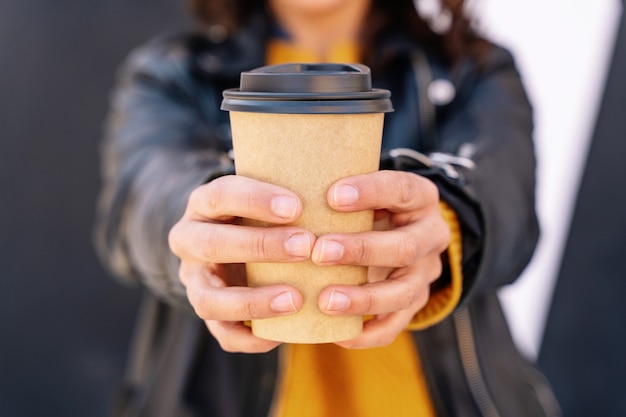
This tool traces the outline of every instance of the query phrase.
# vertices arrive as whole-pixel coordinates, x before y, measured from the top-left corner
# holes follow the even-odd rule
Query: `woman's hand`
[[[397,171],[381,171],[343,179],[334,184],[328,192],[328,203],[336,210],[345,212],[375,209],[378,223],[388,223],[387,229],[355,234],[329,234],[317,238],[306,230],[289,226],[265,228],[244,227],[235,223],[240,216],[277,224],[287,224],[298,218],[302,211],[302,204],[295,194],[282,188],[239,176],[226,176],[199,187],[190,196],[186,212],[169,234],[171,250],[181,259],[180,278],[187,289],[189,301],[224,350],[242,352],[261,352],[273,349],[280,343],[254,337],[243,321],[296,313],[302,306],[302,295],[293,287],[282,285],[247,288],[243,262],[295,262],[310,258],[319,265],[355,264],[370,266],[369,283],[361,286],[330,286],[322,291],[319,301],[321,310],[332,315],[371,315],[375,317],[365,323],[363,335],[339,345],[352,348],[383,346],[392,342],[428,300],[430,283],[441,275],[440,253],[449,245],[449,230],[440,214],[437,188],[432,182],[415,174]]]
[[[370,266],[369,283],[361,286],[329,286],[321,292],[318,306],[329,315],[373,315],[374,318],[364,323],[364,331],[359,337],[338,344],[351,348],[363,348],[381,346],[391,343],[401,331],[405,329],[413,317],[428,302],[430,284],[441,275],[442,269],[440,254],[448,247],[451,233],[440,213],[438,189],[430,180],[412,173],[397,171],[381,171],[373,173],[346,178],[335,183],[328,192],[328,202],[333,209],[346,212],[375,208],[378,221],[387,221],[389,229],[356,234],[330,234],[319,237],[313,249],[312,261],[320,265],[353,264]]]
[[[299,310],[303,302],[302,296],[295,288],[284,285],[275,285],[257,288],[247,288],[243,262],[293,262],[309,259],[316,236],[305,230],[293,227],[247,227],[235,224],[240,216],[277,224],[291,223],[301,215],[302,203],[295,194],[282,188],[240,176],[225,176],[199,187],[191,193],[185,213],[169,234],[169,242],[171,249],[181,260],[179,276],[187,291],[188,299],[199,317],[205,320],[208,328],[224,350],[234,352],[263,352],[275,348],[279,343],[255,337],[243,322],[249,320],[291,314]]]

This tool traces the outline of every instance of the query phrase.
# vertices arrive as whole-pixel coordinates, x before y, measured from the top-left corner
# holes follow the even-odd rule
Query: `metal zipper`
[[[490,394],[480,368],[470,316],[467,308],[460,308],[454,315],[454,320],[460,354],[465,376],[469,386],[472,395],[481,412],[484,417],[501,417]]]
[[[549,384],[543,375],[535,368],[533,366],[527,365],[522,374],[525,381],[534,392],[538,403],[543,410],[546,416],[562,416],[562,410],[556,397],[549,387]]]

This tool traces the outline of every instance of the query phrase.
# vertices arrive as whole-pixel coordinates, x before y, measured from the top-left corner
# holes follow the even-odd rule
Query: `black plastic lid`
[[[346,113],[377,113],[393,111],[389,90],[372,89],[370,69],[366,65],[356,64],[308,64],[292,63],[258,68],[241,74],[240,89],[228,89],[223,92],[222,110],[247,112],[300,114],[313,113],[337,114]]]

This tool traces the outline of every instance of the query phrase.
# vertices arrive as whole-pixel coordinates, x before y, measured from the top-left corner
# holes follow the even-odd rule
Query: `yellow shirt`
[[[280,374],[272,417],[379,417],[383,416],[402,417],[434,417],[435,413],[430,399],[430,395],[422,373],[420,359],[409,332],[428,327],[440,321],[452,312],[460,299],[462,279],[461,268],[461,234],[455,213],[441,202],[442,214],[450,226],[452,240],[447,252],[449,258],[452,278],[449,286],[432,294],[427,305],[416,314],[408,329],[400,334],[393,343],[386,347],[358,350],[345,349],[333,344],[305,345],[294,344],[281,346]],[[279,39],[269,43],[266,53],[267,65],[291,62],[309,63],[321,61],[315,54],[291,46],[287,41]],[[324,61],[354,63],[359,61],[358,46],[351,44],[337,44],[325,57]]]

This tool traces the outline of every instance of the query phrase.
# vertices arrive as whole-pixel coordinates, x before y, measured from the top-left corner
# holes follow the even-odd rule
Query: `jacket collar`
[[[270,32],[269,18],[263,13],[258,13],[251,18],[250,23],[236,32],[226,33],[222,27],[224,33],[219,36],[211,36],[211,31],[215,32],[217,28],[211,27],[197,32],[191,37],[190,48],[192,52],[192,63],[194,71],[202,77],[221,80],[238,80],[241,72],[264,65],[265,59],[265,45]]]

